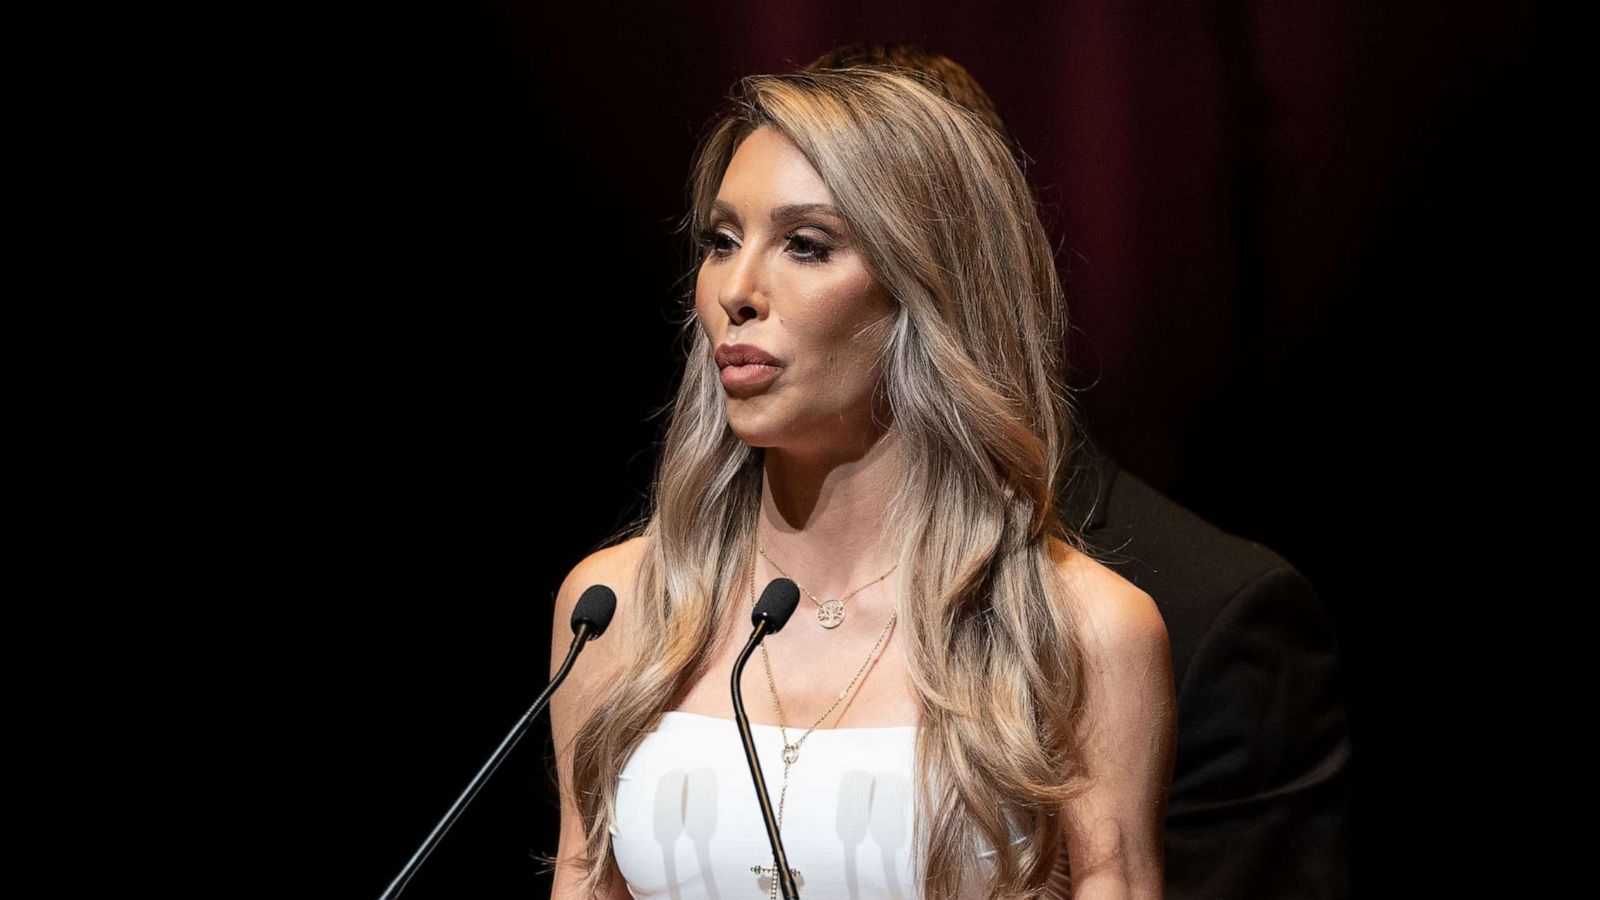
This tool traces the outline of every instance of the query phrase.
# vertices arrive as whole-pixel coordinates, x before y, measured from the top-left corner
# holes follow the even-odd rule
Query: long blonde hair
[[[903,535],[896,598],[920,717],[916,751],[918,876],[924,897],[958,897],[968,861],[987,846],[996,850],[985,894],[1000,899],[1039,896],[1063,850],[1062,808],[1083,786],[1079,733],[1087,688],[1075,614],[1049,545],[1051,537],[1091,552],[1058,510],[1075,415],[1063,374],[1066,323],[1062,290],[1031,191],[1004,141],[973,112],[943,98],[915,71],[874,65],[745,77],[695,153],[685,225],[702,235],[723,174],[738,144],[758,127],[771,124],[798,147],[828,186],[875,278],[899,301],[881,381],[910,470],[885,512],[884,532]],[[649,510],[610,541],[646,537],[635,583],[623,668],[574,735],[572,789],[586,832],[580,892],[591,896],[605,885],[618,778],[630,753],[707,669],[752,551],[762,484],[762,451],[743,444],[729,429],[712,347],[695,318],[692,287],[679,325],[687,354],[654,478]],[[1012,821],[1027,839],[1012,845]]]

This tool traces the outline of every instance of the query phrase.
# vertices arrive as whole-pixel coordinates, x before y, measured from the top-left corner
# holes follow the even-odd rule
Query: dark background
[[[1560,581],[1585,532],[1553,525],[1576,493],[1582,294],[1564,271],[1588,253],[1588,156],[1572,143],[1593,102],[1576,96],[1576,55],[1540,7],[1513,3],[984,3],[967,10],[871,3],[633,5],[461,3],[348,10],[229,5],[227,11],[75,13],[72,45],[44,79],[63,94],[47,128],[67,177],[36,230],[68,251],[50,279],[66,326],[40,392],[62,423],[42,430],[50,471],[40,535],[68,556],[38,607],[66,640],[23,655],[26,712],[43,713],[42,762],[73,761],[47,784],[46,842],[67,852],[50,883],[64,895],[92,876],[163,892],[194,881],[230,895],[377,896],[545,683],[554,591],[568,569],[641,507],[679,358],[668,319],[689,264],[675,233],[691,151],[720,99],[740,75],[797,67],[838,42],[905,39],[953,56],[983,83],[1026,152],[1068,289],[1074,372],[1095,435],[1131,470],[1222,527],[1274,547],[1310,577],[1338,631],[1354,741],[1356,887],[1380,895],[1554,885],[1584,834],[1552,811],[1595,796],[1579,700],[1595,684],[1586,596]],[[557,815],[544,781],[549,732],[540,721],[413,882],[407,897],[546,897],[549,884],[529,854],[554,852]]]

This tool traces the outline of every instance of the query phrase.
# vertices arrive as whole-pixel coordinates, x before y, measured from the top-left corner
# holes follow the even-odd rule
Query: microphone
[[[604,585],[597,584],[588,588],[577,601],[571,619],[574,636],[567,655],[559,670],[532,706],[517,723],[381,896],[380,900],[390,900],[399,896],[408,882],[479,790],[525,733],[534,718],[544,709],[555,690],[565,679],[584,645],[604,633],[614,614],[617,600],[613,590]]]
[[[591,640],[602,635],[609,625],[616,608],[616,597],[613,591],[604,585],[596,584],[587,589],[580,597],[576,604],[571,617],[571,627],[575,634],[574,646],[578,646],[578,637],[586,637]],[[566,669],[564,665],[558,677],[564,678]]]
[[[784,851],[760,765],[742,698],[741,685],[742,672],[747,661],[766,634],[775,634],[783,628],[799,603],[799,588],[789,578],[778,578],[769,582],[752,613],[753,634],[737,659],[732,672],[732,697],[736,722],[740,732],[766,829],[772,846],[776,865],[775,875],[786,900],[798,900],[799,895]]]

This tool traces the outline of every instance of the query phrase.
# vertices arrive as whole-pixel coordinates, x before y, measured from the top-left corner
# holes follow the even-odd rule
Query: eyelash
[[[807,255],[794,257],[803,264],[823,264],[830,260],[831,249],[818,240],[793,233],[786,236],[786,240],[798,243],[809,249]],[[717,259],[726,259],[717,250],[715,241],[729,236],[714,229],[705,229],[698,233],[697,244],[703,257],[708,251]]]

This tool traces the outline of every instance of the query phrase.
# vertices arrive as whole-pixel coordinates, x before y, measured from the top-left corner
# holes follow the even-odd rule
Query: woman
[[[682,322],[689,350],[645,518],[571,570],[557,596],[551,670],[566,656],[565,626],[577,596],[595,582],[613,586],[620,601],[612,631],[585,652],[550,708],[563,810],[554,897],[749,897],[775,894],[772,861],[733,718],[729,682],[758,591],[774,577],[792,578],[808,598],[741,683],[788,858],[804,897],[1160,897],[1161,830],[1175,723],[1166,630],[1150,597],[1092,558],[1055,507],[1073,420],[1062,372],[1064,318],[1061,288],[1031,194],[1005,143],[972,113],[938,96],[912,71],[854,67],[746,78],[698,151],[690,185],[697,256],[692,311]]]

